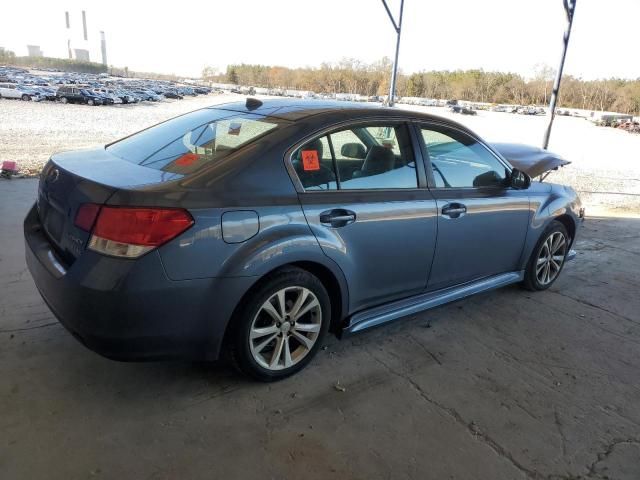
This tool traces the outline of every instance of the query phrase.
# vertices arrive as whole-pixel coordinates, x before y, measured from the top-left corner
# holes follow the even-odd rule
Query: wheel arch
[[[276,273],[291,267],[302,269],[316,276],[326,289],[331,301],[331,323],[329,327],[332,333],[339,335],[343,321],[348,313],[348,287],[344,276],[337,265],[330,265],[328,257],[326,262],[316,260],[296,259],[276,265],[272,265],[270,269],[260,276],[256,280],[244,293],[233,309],[225,328],[222,341],[222,346],[226,345],[235,323],[235,319],[245,300],[257,290]],[[338,301],[333,301],[337,297]]]
[[[576,230],[576,225],[574,219],[569,215],[565,213],[553,218],[553,220],[560,222],[566,229],[570,237],[569,246],[571,246],[575,238]]]

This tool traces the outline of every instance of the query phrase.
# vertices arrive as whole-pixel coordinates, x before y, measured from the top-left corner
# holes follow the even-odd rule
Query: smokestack
[[[84,11],[82,11],[82,18],[83,26],[84,40],[86,41],[88,40],[87,31],[86,16],[86,12]]]
[[[100,31],[101,43],[102,60],[102,64],[106,66],[107,64],[107,58],[106,43],[104,31]]]
[[[67,35],[67,41],[68,55],[69,59],[72,59],[71,41],[70,20],[69,12],[65,10],[65,16]]]

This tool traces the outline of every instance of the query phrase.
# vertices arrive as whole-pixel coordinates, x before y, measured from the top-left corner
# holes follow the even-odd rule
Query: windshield
[[[230,111],[211,109],[203,109],[173,119],[137,133],[107,146],[109,152],[123,159],[142,166],[179,174],[188,174],[213,161],[217,161],[244,146],[256,140],[276,128],[278,124],[258,114],[243,114]]]

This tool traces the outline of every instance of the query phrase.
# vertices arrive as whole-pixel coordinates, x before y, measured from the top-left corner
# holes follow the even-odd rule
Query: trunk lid
[[[105,204],[114,192],[119,189],[154,184],[177,179],[180,175],[160,171],[136,165],[109,154],[104,148],[91,150],[68,152],[53,155],[42,171],[38,188],[37,207],[40,220],[45,233],[63,262],[69,266],[84,252],[90,233],[75,226],[75,218],[79,207],[85,203]]]

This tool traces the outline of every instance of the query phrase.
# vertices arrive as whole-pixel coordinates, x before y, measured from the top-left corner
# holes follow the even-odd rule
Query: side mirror
[[[531,182],[531,177],[526,173],[521,171],[514,167],[510,176],[510,186],[515,189],[529,189]]]
[[[341,150],[341,155],[349,158],[364,159],[366,156],[366,151],[364,146],[360,143],[352,142],[354,143],[346,143],[342,145]]]

